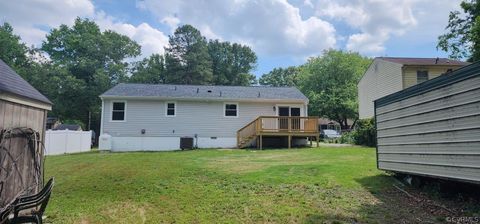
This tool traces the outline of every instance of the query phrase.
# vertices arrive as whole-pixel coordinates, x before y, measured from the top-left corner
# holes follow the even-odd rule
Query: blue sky
[[[126,35],[135,40],[142,46],[142,58],[154,53],[163,53],[163,48],[168,42],[168,37],[178,25],[190,24],[196,27],[207,37],[245,44],[254,49],[258,57],[258,67],[253,73],[258,76],[276,67],[285,67],[304,63],[309,57],[321,55],[323,50],[331,48],[356,51],[368,57],[382,56],[415,57],[446,57],[447,53],[436,50],[437,36],[443,33],[448,19],[448,13],[453,10],[458,10],[459,0],[339,0],[216,0],[191,1],[185,0],[144,0],[140,1],[86,0],[20,0],[0,2],[0,21],[12,23],[15,32],[29,45],[40,45],[49,29],[57,27],[63,23],[71,25],[76,16],[93,19],[103,29],[110,29]]]

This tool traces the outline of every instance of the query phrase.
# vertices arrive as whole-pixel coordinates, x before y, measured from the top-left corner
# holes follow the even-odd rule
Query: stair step
[[[239,148],[243,148],[247,146],[247,143],[250,143],[253,139],[257,137],[256,135],[252,135],[247,137],[242,138],[238,145],[236,146]]]

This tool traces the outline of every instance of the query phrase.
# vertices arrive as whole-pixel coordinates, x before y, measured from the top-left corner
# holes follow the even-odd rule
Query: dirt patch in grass
[[[100,212],[109,222],[114,223],[145,223],[147,220],[147,209],[151,207],[150,205],[146,204],[139,204],[129,201],[123,202],[107,205],[105,209]]]

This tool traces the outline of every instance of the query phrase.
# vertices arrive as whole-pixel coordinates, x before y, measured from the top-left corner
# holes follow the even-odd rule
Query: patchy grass
[[[443,213],[433,213],[428,209],[409,202],[401,192],[395,191],[392,185],[395,181],[392,177],[376,169],[374,148],[353,147],[331,148],[323,147],[310,149],[274,150],[255,151],[239,150],[201,150],[178,152],[96,153],[56,156],[46,157],[46,176],[56,176],[56,185],[47,211],[48,221],[55,223],[170,223],[174,222],[187,223],[300,223],[405,222],[415,222],[424,221],[437,222],[444,219]]]

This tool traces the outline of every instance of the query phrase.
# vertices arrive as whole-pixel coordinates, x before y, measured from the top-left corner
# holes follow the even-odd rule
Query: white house
[[[453,71],[461,67],[470,64],[465,62],[443,58],[412,58],[390,57],[376,57],[373,61],[357,85],[358,89],[359,109],[359,119],[372,118],[374,115],[374,101],[380,98],[413,86],[446,73]]]
[[[262,137],[269,134],[261,131],[267,131],[279,133],[279,129],[283,136],[288,136],[289,144],[291,139],[298,137],[316,136],[318,132],[316,126],[314,134],[312,120],[307,118],[308,99],[298,89],[291,87],[266,87],[218,86],[174,85],[127,84],[119,84],[101,95],[102,103],[101,134],[100,149],[110,149],[114,151],[153,150],[172,150],[179,149],[180,143],[180,138],[186,136],[195,138],[195,143],[199,148],[224,147],[241,147],[253,140],[258,139],[262,145]],[[287,117],[295,117],[296,120],[285,120]],[[259,116],[273,116],[258,120]]]

